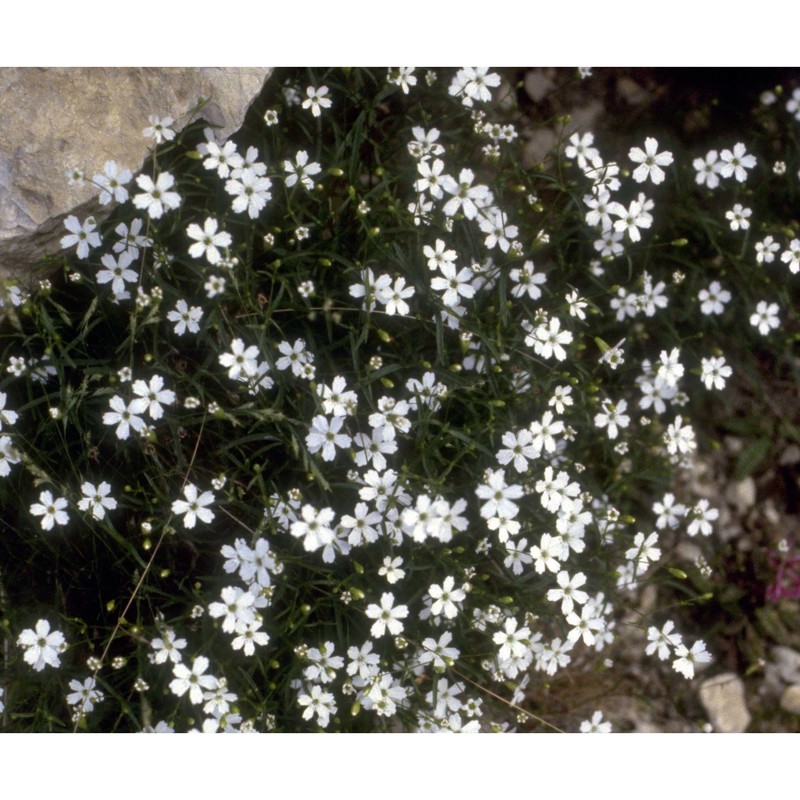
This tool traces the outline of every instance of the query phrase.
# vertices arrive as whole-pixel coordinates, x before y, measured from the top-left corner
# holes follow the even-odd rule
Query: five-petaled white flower
[[[90,247],[99,247],[102,239],[96,229],[96,220],[90,215],[82,224],[75,215],[70,215],[64,220],[64,225],[70,233],[60,239],[60,245],[63,249],[77,245],[77,255],[79,259],[87,259]]]
[[[224,617],[222,624],[222,630],[227,633],[233,633],[239,624],[248,625],[255,621],[254,603],[256,599],[254,595],[238,587],[228,586],[221,590],[222,602],[211,603],[208,608],[209,614],[212,618]]]
[[[76,679],[71,680],[68,688],[72,689],[72,693],[66,696],[66,701],[69,705],[78,706],[79,713],[87,713],[92,711],[94,707],[94,703],[102,702],[104,698],[104,693],[96,688],[96,679],[90,676],[82,683]]]
[[[203,701],[203,689],[214,691],[219,683],[216,677],[204,674],[209,665],[209,661],[206,657],[200,656],[194,659],[191,671],[184,663],[174,664],[173,671],[175,678],[170,683],[170,689],[176,696],[181,696],[188,691],[190,700],[193,704],[198,705]]]
[[[214,518],[214,513],[206,507],[215,502],[215,495],[210,491],[205,491],[199,494],[196,485],[189,483],[182,489],[186,500],[178,499],[173,502],[171,508],[172,512],[177,515],[184,515],[184,527],[188,529],[194,528],[198,519],[209,524]]]
[[[228,232],[218,231],[218,223],[216,219],[209,217],[205,221],[202,229],[197,223],[190,224],[186,230],[187,235],[196,242],[189,247],[189,254],[194,258],[200,258],[205,255],[209,264],[214,265],[219,263],[222,258],[219,248],[228,248],[232,242],[232,237]]]
[[[170,141],[175,138],[176,133],[171,127],[174,123],[174,119],[168,116],[163,119],[156,115],[152,115],[147,118],[150,125],[142,131],[144,137],[149,138],[153,138],[156,144],[160,144],[165,141]]]
[[[329,420],[323,415],[316,415],[312,420],[311,430],[305,439],[309,452],[313,454],[321,451],[323,461],[333,461],[336,454],[336,447],[343,448],[350,447],[352,440],[348,434],[340,432],[344,423],[344,416],[334,416]]]
[[[639,164],[632,174],[633,179],[638,183],[642,183],[649,177],[654,184],[660,184],[665,178],[665,173],[660,167],[671,165],[673,161],[672,152],[666,151],[658,154],[658,141],[651,136],[645,139],[645,151],[638,147],[631,148],[629,152],[629,159]]]
[[[106,509],[113,510],[117,507],[117,503],[115,499],[109,496],[111,491],[111,485],[103,480],[96,488],[94,484],[85,481],[80,488],[84,496],[78,503],[79,510],[84,511],[90,511],[94,519],[100,520],[104,518]]]
[[[48,620],[41,619],[36,622],[35,629],[27,629],[22,631],[17,640],[18,645],[25,648],[24,661],[29,664],[37,671],[42,671],[46,664],[56,668],[60,666],[59,654],[66,649],[65,637],[61,631],[50,631],[50,624]]]
[[[228,141],[221,146],[215,142],[210,141],[205,146],[208,157],[204,160],[203,165],[207,170],[217,169],[217,173],[220,178],[228,178],[231,173],[231,169],[240,169],[245,166],[243,157],[237,151],[236,143]]]
[[[256,219],[261,211],[272,197],[270,190],[272,183],[269,178],[259,176],[253,168],[247,168],[242,170],[236,179],[232,178],[227,181],[225,188],[226,192],[234,196],[232,207],[235,212],[240,213],[246,210],[251,219]]]
[[[218,359],[220,364],[228,369],[228,377],[234,380],[241,380],[245,378],[251,378],[257,376],[259,351],[257,346],[253,345],[246,347],[242,339],[236,338],[231,343],[231,352],[221,354]]]
[[[676,646],[675,653],[677,657],[672,665],[674,669],[689,679],[694,678],[695,664],[711,662],[712,658],[711,654],[707,652],[705,644],[702,640],[698,640],[689,650],[683,643]]]
[[[307,87],[306,93],[307,97],[302,101],[302,108],[306,109],[310,109],[313,116],[318,117],[321,115],[321,109],[326,109],[331,107],[332,103],[331,99],[326,96],[329,91],[328,87],[323,85],[317,89],[311,86]]]
[[[334,541],[335,535],[332,523],[334,519],[335,513],[330,507],[319,510],[309,504],[304,504],[301,510],[301,518],[291,523],[290,533],[297,538],[303,538],[304,549],[308,552],[312,552],[322,547],[329,545]]]
[[[53,498],[52,493],[48,490],[40,492],[39,502],[31,505],[30,509],[30,513],[36,516],[42,516],[41,525],[42,529],[50,531],[54,526],[54,524],[62,525],[66,525],[69,520],[69,516],[65,510],[68,506],[68,502],[65,497]]]
[[[734,146],[733,151],[726,149],[721,152],[720,157],[722,164],[720,170],[720,174],[726,178],[733,176],[740,182],[745,182],[747,178],[747,169],[754,168],[757,162],[755,156],[746,154],[746,146],[742,143],[738,143]]]
[[[148,401],[143,398],[136,398],[126,405],[125,401],[120,396],[116,395],[110,399],[109,404],[112,410],[104,413],[103,423],[107,425],[117,425],[116,436],[120,439],[127,439],[132,429],[139,434],[145,429],[145,422],[139,415],[143,414],[148,406]]]
[[[150,380],[149,384],[142,380],[135,381],[132,387],[132,392],[147,401],[146,409],[153,420],[159,420],[163,415],[163,409],[161,404],[170,405],[176,401],[176,395],[172,390],[164,389],[164,379],[159,375],[154,375]]]
[[[316,162],[308,163],[308,154],[306,150],[302,150],[297,152],[294,163],[288,160],[284,160],[283,165],[287,175],[285,181],[286,187],[292,187],[299,181],[308,190],[314,189],[314,181],[310,176],[321,173],[321,165]]]
[[[174,331],[178,336],[182,336],[187,330],[191,333],[196,333],[200,331],[199,322],[203,315],[202,307],[194,306],[190,308],[184,299],[179,299],[176,303],[175,309],[171,310],[167,313],[167,319],[171,322],[175,323]]]
[[[365,612],[368,618],[376,620],[371,628],[371,635],[375,638],[380,638],[388,631],[391,635],[396,636],[402,632],[404,627],[401,620],[406,618],[409,612],[406,605],[394,605],[395,599],[393,593],[382,593],[380,605],[370,604]]]
[[[113,255],[107,253],[101,258],[101,262],[106,268],[98,271],[96,277],[97,283],[102,285],[110,282],[113,294],[119,298],[127,297],[126,283],[135,283],[139,277],[137,272],[128,268],[134,259],[130,251],[122,251],[116,261]]]
[[[768,335],[772,329],[777,329],[780,325],[778,314],[779,308],[778,303],[768,303],[765,301],[760,301],[757,305],[755,311],[750,318],[750,324],[758,329],[760,334],[764,335]]]
[[[431,606],[431,613],[435,618],[442,614],[449,619],[454,619],[458,613],[458,604],[465,600],[466,594],[462,588],[454,588],[455,580],[453,576],[446,577],[441,586],[436,584],[430,586],[429,591],[430,596],[433,602]]]
[[[160,173],[155,183],[148,175],[137,175],[136,182],[143,192],[134,196],[133,201],[136,208],[146,209],[151,219],[159,219],[165,211],[177,209],[181,203],[181,197],[177,192],[169,191],[174,185],[175,179],[169,172]]]
[[[104,173],[95,175],[92,180],[101,190],[99,198],[100,205],[107,205],[114,199],[121,203],[127,202],[128,192],[124,187],[132,178],[131,170],[119,168],[115,161],[109,159],[104,166]]]

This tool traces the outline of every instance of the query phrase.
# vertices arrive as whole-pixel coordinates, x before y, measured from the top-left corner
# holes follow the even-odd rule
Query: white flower
[[[328,461],[334,460],[336,453],[336,447],[345,448],[349,447],[352,441],[350,436],[345,433],[340,433],[345,418],[341,416],[333,416],[330,421],[323,415],[317,415],[312,420],[311,430],[305,439],[309,452],[313,454],[321,451],[323,460]]]
[[[232,242],[232,237],[226,231],[217,232],[218,222],[213,218],[207,217],[202,228],[194,222],[187,227],[186,232],[190,239],[194,239],[196,243],[189,247],[189,254],[194,258],[200,258],[205,255],[209,264],[214,265],[219,263],[222,258],[219,248],[228,248]]]
[[[705,644],[702,640],[698,640],[689,651],[683,643],[676,646],[675,653],[677,657],[672,665],[674,669],[682,674],[686,678],[691,680],[694,676],[695,664],[711,662],[712,656],[707,652]]]
[[[84,482],[80,488],[84,496],[78,503],[79,510],[84,511],[90,511],[94,519],[100,520],[104,518],[106,509],[113,510],[117,507],[117,503],[114,498],[109,496],[111,489],[111,485],[104,481],[97,487],[93,484],[89,482]]]
[[[415,291],[413,286],[405,287],[405,278],[401,276],[395,279],[393,286],[376,284],[376,299],[380,302],[385,305],[387,314],[392,315],[397,314],[401,316],[405,316],[409,313],[410,307],[404,300],[414,295]]]
[[[472,270],[466,267],[457,272],[454,264],[449,263],[439,266],[442,275],[431,279],[431,288],[435,291],[442,292],[441,300],[444,305],[451,308],[456,307],[462,297],[469,299],[475,295],[475,289],[471,284],[473,276]]]
[[[257,376],[259,352],[258,347],[254,345],[247,347],[241,339],[237,338],[231,342],[231,352],[221,354],[218,359],[220,364],[228,369],[228,377],[234,380],[244,380]]]
[[[627,427],[630,421],[630,417],[624,413],[627,408],[627,401],[621,400],[615,404],[607,399],[602,401],[601,406],[601,411],[594,417],[594,424],[598,427],[607,427],[608,435],[609,439],[616,439],[618,435],[618,428],[623,428]]]
[[[3,434],[0,438],[0,477],[5,477],[9,475],[11,470],[11,466],[20,462],[21,458],[20,454],[13,445],[10,437]]]
[[[154,375],[150,380],[149,384],[142,380],[135,381],[132,387],[133,393],[144,399],[147,403],[146,409],[153,420],[159,420],[163,415],[163,410],[161,403],[168,405],[173,404],[176,400],[176,395],[172,390],[164,389],[164,379],[159,375]]]
[[[94,703],[102,702],[104,698],[104,693],[96,688],[96,680],[92,677],[87,677],[82,685],[77,679],[70,680],[69,688],[73,690],[71,694],[67,695],[66,702],[70,705],[80,706],[78,711],[82,713],[87,713],[92,711],[94,707]]]
[[[586,720],[581,723],[580,728],[580,733],[610,733],[612,730],[612,724],[608,721],[603,721],[603,712],[599,710],[594,712],[591,720]]]
[[[687,528],[687,532],[689,536],[695,536],[698,532],[705,536],[709,536],[714,531],[711,522],[719,518],[719,511],[711,507],[708,499],[702,497],[687,515],[691,520]]]
[[[311,688],[311,694],[302,693],[298,697],[298,703],[302,706],[306,706],[303,715],[303,719],[310,720],[316,713],[319,725],[323,728],[327,727],[330,721],[330,716],[338,711],[333,693],[325,692],[320,685],[315,684]]]
[[[573,334],[569,331],[561,329],[561,323],[559,317],[552,317],[547,321],[540,324],[525,337],[524,342],[526,346],[533,347],[534,351],[544,359],[548,359],[554,356],[557,360],[562,361],[566,359],[567,355],[566,351],[562,345],[569,344],[573,341]]]
[[[133,399],[127,406],[120,396],[115,395],[110,399],[109,404],[112,410],[104,413],[103,423],[107,425],[117,425],[116,436],[120,439],[128,439],[131,428],[139,434],[144,430],[145,422],[139,415],[145,412],[148,406],[148,402],[142,398]]]
[[[148,656],[150,663],[162,664],[169,660],[174,664],[182,662],[182,653],[179,651],[187,646],[187,642],[184,638],[177,639],[174,631],[170,627],[162,633],[163,638],[154,638],[151,642],[151,647],[156,651]]]
[[[199,322],[203,315],[203,311],[201,307],[195,306],[189,307],[185,300],[179,299],[176,303],[175,308],[167,313],[167,319],[171,322],[175,323],[174,331],[178,336],[182,336],[187,330],[191,333],[196,333],[200,331]]]
[[[236,144],[231,141],[225,142],[222,146],[210,140],[205,147],[208,157],[204,160],[203,165],[207,170],[217,169],[217,173],[220,178],[228,178],[231,173],[231,169],[235,169],[244,167],[244,159],[237,151]]]
[[[57,668],[61,665],[58,655],[66,649],[66,643],[63,633],[59,631],[51,631],[49,621],[41,619],[36,622],[35,630],[27,629],[22,631],[17,640],[18,645],[25,648],[24,661],[29,664],[37,671],[43,670],[46,664]]]
[[[782,252],[780,257],[782,262],[788,264],[790,272],[793,274],[800,272],[800,239],[793,239],[789,245],[789,250]]]
[[[608,213],[621,217],[614,224],[614,230],[619,233],[627,232],[632,242],[637,242],[641,240],[640,228],[646,229],[650,227],[652,223],[652,218],[650,214],[645,211],[641,203],[635,200],[632,200],[627,210],[620,202],[614,202],[609,204],[608,209]]]
[[[400,557],[385,556],[383,564],[378,570],[378,574],[385,577],[390,584],[394,584],[403,579],[406,573],[401,567],[404,560]],[[382,519],[381,515],[377,512],[373,514],[378,517],[378,520]],[[365,511],[367,507],[364,503],[359,503],[359,506],[363,506]],[[344,526],[344,517],[342,523]],[[351,532],[350,537],[354,535]]]
[[[171,508],[173,514],[180,515],[185,515],[183,522],[186,529],[194,529],[197,519],[209,524],[214,518],[214,513],[206,507],[215,501],[215,495],[208,490],[199,495],[196,485],[189,483],[183,489],[185,500],[178,499],[173,502]]]
[[[750,324],[758,329],[762,335],[768,335],[772,329],[776,329],[781,325],[778,316],[779,307],[777,303],[769,303],[762,301],[757,304],[755,312],[750,316]]]
[[[693,166],[696,171],[696,182],[699,186],[704,184],[710,189],[715,189],[719,184],[719,173],[722,166],[718,160],[718,152],[715,150],[710,150],[704,158],[696,158],[693,162]]]
[[[17,422],[18,416],[17,412],[5,408],[5,404],[7,399],[7,395],[0,391],[0,430],[2,430],[4,424],[9,426],[13,425]]]
[[[296,152],[295,163],[287,160],[283,162],[284,170],[288,173],[285,181],[286,187],[293,187],[298,181],[309,191],[314,188],[314,181],[310,176],[315,175],[321,172],[321,165],[316,162],[308,163],[308,153],[304,150]]]
[[[333,522],[336,513],[329,507],[319,510],[309,504],[305,504],[301,509],[301,518],[291,523],[290,532],[295,538],[303,538],[304,549],[308,552],[313,552],[332,543],[335,538]]]
[[[165,141],[170,141],[174,139],[176,135],[175,131],[171,127],[174,123],[173,118],[168,116],[163,118],[152,114],[148,119],[150,126],[146,128],[142,132],[144,137],[154,139],[156,144],[160,144]]]
[[[562,613],[566,616],[572,612],[575,603],[583,604],[586,603],[589,597],[587,593],[579,588],[586,583],[586,576],[581,572],[577,573],[571,579],[566,570],[561,570],[556,577],[558,587],[547,591],[547,599],[551,601],[561,601],[561,607]]]
[[[701,312],[705,315],[723,313],[725,304],[731,300],[731,295],[729,291],[722,288],[718,281],[713,281],[707,289],[702,289],[698,294],[698,298],[701,303]]]
[[[307,87],[306,92],[307,97],[302,101],[302,108],[306,109],[310,109],[313,116],[318,117],[321,115],[321,109],[326,109],[331,107],[332,101],[326,96],[329,91],[328,87],[324,85],[318,88],[311,86]]]
[[[453,576],[446,577],[441,586],[435,584],[430,586],[429,593],[433,602],[431,609],[431,613],[435,618],[442,614],[449,619],[454,619],[458,613],[458,604],[462,602],[466,598],[466,594],[462,588],[454,589],[455,580]]]
[[[207,657],[200,656],[194,659],[191,670],[182,663],[175,664],[172,670],[176,678],[169,683],[170,689],[176,696],[181,696],[188,691],[190,700],[193,704],[197,705],[203,702],[203,689],[210,690],[217,689],[218,681],[216,677],[204,674],[209,665]]]
[[[232,178],[227,181],[225,186],[226,192],[234,196],[232,207],[235,212],[240,213],[247,210],[250,219],[257,219],[261,211],[272,197],[270,190],[272,183],[269,178],[259,176],[252,168],[245,168],[236,180]]]
[[[756,258],[757,263],[770,263],[774,261],[775,253],[781,248],[771,235],[767,235],[762,241],[755,244]]]
[[[31,505],[29,512],[35,516],[42,516],[41,525],[42,529],[47,530],[51,530],[55,524],[62,525],[66,525],[69,520],[69,516],[65,510],[68,506],[68,502],[65,497],[53,498],[52,493],[48,490],[40,492],[39,502]]]
[[[702,371],[701,378],[707,389],[715,389],[722,390],[725,386],[726,379],[732,375],[732,368],[726,364],[724,357],[713,357],[711,358],[703,358],[701,364]]]
[[[678,633],[673,633],[674,623],[672,620],[668,620],[660,631],[655,626],[651,626],[648,630],[648,639],[649,643],[646,648],[646,655],[652,655],[657,649],[659,660],[665,660],[669,658],[670,654],[670,648],[675,648],[682,644],[682,636]]]
[[[735,204],[733,208],[726,212],[725,216],[730,222],[731,229],[735,231],[742,230],[747,230],[750,226],[749,218],[753,211],[749,208],[745,208],[740,204]]]
[[[688,424],[684,425],[682,416],[678,415],[673,423],[669,425],[664,435],[664,442],[669,453],[673,455],[679,453],[683,454],[691,452],[696,449],[695,435],[692,426]]]
[[[133,203],[138,209],[146,209],[151,219],[159,219],[165,211],[178,208],[182,202],[179,194],[170,190],[175,182],[174,178],[170,173],[164,172],[159,175],[155,184],[149,176],[141,175],[137,176],[136,182],[143,192],[134,196]]]
[[[132,174],[130,170],[124,169],[120,170],[115,161],[111,160],[105,163],[104,169],[104,173],[95,175],[92,180],[101,190],[99,201],[101,205],[107,205],[114,199],[121,203],[127,202],[128,196],[128,192],[124,187],[132,178]]]
[[[589,162],[599,158],[600,154],[598,150],[592,146],[594,139],[593,133],[589,132],[582,135],[576,132],[571,135],[569,139],[569,144],[565,149],[564,153],[567,158],[572,159],[576,159],[580,169],[585,170]]]
[[[636,182],[642,183],[649,177],[654,184],[660,184],[665,178],[665,174],[661,167],[670,165],[673,161],[672,153],[668,151],[657,153],[658,143],[655,138],[649,137],[645,141],[645,150],[634,146],[629,152],[629,158],[640,165],[633,172],[632,177]]]
[[[444,168],[444,162],[440,159],[434,159],[432,163],[428,161],[418,161],[417,168],[421,177],[415,181],[415,190],[419,193],[428,192],[432,198],[439,199],[443,199],[443,184],[453,179],[448,175],[441,175]]]
[[[408,608],[404,605],[395,606],[393,593],[382,593],[380,606],[376,604],[370,604],[365,612],[368,618],[376,620],[371,628],[371,635],[375,638],[380,638],[388,631],[391,635],[396,636],[402,632],[404,627],[401,621],[408,616]]]
[[[110,282],[112,291],[118,298],[124,298],[128,296],[125,284],[138,282],[139,276],[137,272],[128,268],[134,259],[129,251],[124,251],[119,254],[118,260],[115,260],[113,255],[106,253],[101,259],[101,263],[107,268],[99,271],[96,276],[97,283],[102,285]]]
[[[229,586],[221,590],[222,602],[216,602],[209,604],[208,611],[210,616],[214,618],[223,617],[222,630],[227,633],[233,633],[240,624],[248,625],[255,621],[255,612],[254,608],[255,596],[239,587]]]
[[[733,151],[727,149],[723,150],[720,155],[722,163],[720,173],[725,179],[734,175],[737,181],[741,182],[745,182],[747,178],[747,169],[754,168],[757,162],[755,156],[751,155],[746,155],[746,146],[742,143],[738,143],[734,146]]]
[[[626,559],[638,562],[638,570],[644,571],[651,563],[659,560],[661,556],[661,550],[656,545],[658,541],[658,534],[654,532],[647,537],[641,532],[637,532],[632,547],[627,550],[625,554]]]
[[[77,244],[77,255],[80,260],[88,257],[90,247],[99,247],[101,243],[101,237],[96,231],[96,223],[94,217],[88,217],[82,224],[75,215],[69,215],[63,223],[70,233],[60,239],[60,246],[65,249]]]

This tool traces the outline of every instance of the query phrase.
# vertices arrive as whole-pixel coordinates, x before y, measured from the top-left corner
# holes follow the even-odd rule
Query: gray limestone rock
[[[734,673],[724,673],[706,680],[699,686],[699,698],[715,731],[725,733],[740,733],[745,731],[751,720],[751,716],[746,705],[743,681]]]
[[[36,263],[43,256],[59,252],[64,218],[72,212],[81,219],[91,213],[100,221],[113,205],[101,206],[96,201],[98,190],[87,180],[83,186],[69,185],[66,171],[79,167],[90,180],[109,159],[137,174],[154,142],[142,136],[151,115],[174,118],[177,131],[197,117],[218,126],[217,139],[222,141],[240,127],[247,109],[272,71],[267,68],[238,68],[1,68],[0,76],[0,275],[11,275],[27,286],[40,276]],[[208,101],[194,118],[188,113],[202,98]]]
[[[772,654],[777,670],[778,674],[783,681],[788,684],[800,684],[800,653],[790,648],[782,646],[777,646],[772,649]]]
[[[796,714],[800,714],[800,684],[787,687],[784,691],[780,699],[780,705],[782,709],[790,713]]]

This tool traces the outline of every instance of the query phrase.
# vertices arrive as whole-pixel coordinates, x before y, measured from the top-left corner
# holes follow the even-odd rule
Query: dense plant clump
[[[681,153],[657,132],[602,153],[589,130],[566,134],[547,166],[521,167],[522,121],[507,75],[485,69],[277,70],[238,136],[219,142],[200,119],[149,118],[152,158],[139,176],[109,160],[93,178],[102,204],[115,204],[109,220],[66,218],[61,274],[31,290],[5,285],[0,387],[0,605],[3,615],[4,730],[179,731],[370,731],[609,730],[600,710],[586,720],[542,720],[529,698],[536,685],[579,664],[614,669],[606,655],[624,623],[642,629],[653,666],[689,680],[712,656],[700,631],[682,629],[674,607],[633,614],[648,582],[670,583],[690,603],[704,599],[673,559],[680,540],[694,536],[712,557],[717,511],[707,498],[676,494],[676,478],[708,444],[702,422],[758,348],[780,360],[797,345],[793,284],[800,269],[800,234],[788,203],[799,191],[795,119],[800,99],[766,95],[753,131],[736,131],[704,153]]]

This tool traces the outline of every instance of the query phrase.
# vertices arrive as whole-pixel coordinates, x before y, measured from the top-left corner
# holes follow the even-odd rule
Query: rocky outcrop
[[[86,181],[83,186],[68,184],[67,171],[78,167],[88,178],[102,172],[106,160],[137,173],[154,141],[143,136],[149,116],[172,117],[178,130],[198,117],[221,127],[216,136],[222,141],[239,128],[249,106],[270,74],[269,68],[2,68],[0,74],[0,275],[11,275],[28,285],[41,276],[41,258],[60,251],[59,240],[64,234],[63,219],[72,212],[82,219],[92,213],[99,221],[114,206],[97,204],[98,189]],[[202,98],[209,101],[193,116],[190,112]]]

